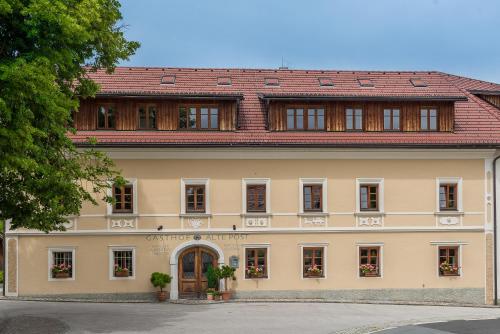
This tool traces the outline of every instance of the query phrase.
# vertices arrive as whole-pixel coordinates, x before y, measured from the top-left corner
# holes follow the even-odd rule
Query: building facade
[[[434,72],[365,72],[276,70],[148,68],[117,68],[114,74],[90,73],[102,88],[95,99],[82,100],[74,119],[78,132],[71,137],[82,150],[88,147],[88,137],[96,137],[97,147],[113,158],[127,180],[126,186],[113,186],[109,193],[115,200],[114,204],[86,205],[78,217],[70,217],[66,231],[46,234],[27,230],[8,230],[6,237],[6,294],[12,296],[68,296],[80,298],[144,298],[154,291],[148,279],[154,271],[168,272],[173,278],[170,288],[171,298],[203,298],[207,286],[206,271],[209,265],[227,264],[236,268],[236,280],[229,282],[237,298],[313,298],[339,300],[378,300],[493,304],[496,294],[495,241],[494,160],[500,153],[500,108],[495,103],[500,94],[500,85]],[[53,267],[70,264],[67,275],[58,275]]]

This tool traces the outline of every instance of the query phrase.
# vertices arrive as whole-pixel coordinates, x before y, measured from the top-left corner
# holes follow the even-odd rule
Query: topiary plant
[[[235,278],[234,274],[235,270],[235,268],[233,268],[230,266],[226,265],[222,265],[219,270],[219,277],[222,279],[224,279],[225,285],[225,291],[228,291],[228,286],[227,282],[228,278]]]
[[[206,275],[207,279],[207,285],[209,289],[217,289],[218,285],[218,276],[216,272],[216,268],[209,264],[208,266]]]
[[[173,278],[169,275],[164,273],[157,272],[153,272],[155,273],[152,273],[151,278],[150,280],[153,286],[157,288],[160,288],[160,292],[163,292],[163,288],[165,288],[167,284],[170,284],[172,279]]]

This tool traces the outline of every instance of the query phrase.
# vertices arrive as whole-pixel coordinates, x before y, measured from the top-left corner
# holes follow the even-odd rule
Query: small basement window
[[[217,80],[217,85],[225,86],[229,86],[232,85],[232,82],[230,77],[218,77]]]
[[[335,86],[334,85],[334,83],[332,79],[330,78],[318,78],[320,86],[329,87]]]
[[[359,77],[358,82],[361,87],[374,87],[374,85],[371,79],[364,78],[360,78]]]
[[[418,78],[414,78],[410,79],[411,84],[415,87],[427,87],[427,83],[422,79]]]
[[[277,78],[265,78],[265,86],[279,86],[279,79]]]
[[[176,78],[176,77],[177,76],[168,74],[161,77],[161,84],[171,85],[175,84]]]

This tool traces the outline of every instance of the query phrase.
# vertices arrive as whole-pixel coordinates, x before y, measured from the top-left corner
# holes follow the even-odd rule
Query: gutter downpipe
[[[497,236],[498,232],[497,223],[497,190],[496,183],[497,185],[496,177],[497,179],[496,170],[496,164],[498,159],[500,159],[500,156],[497,156],[493,161],[493,215],[494,247],[494,252],[493,256],[494,260],[494,283],[495,287],[494,292],[494,305],[498,305],[498,276],[497,251],[498,247],[497,242]]]

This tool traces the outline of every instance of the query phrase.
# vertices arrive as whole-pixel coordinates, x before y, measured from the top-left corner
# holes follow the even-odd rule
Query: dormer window
[[[418,78],[414,78],[410,79],[411,84],[415,87],[427,87],[427,83],[422,79]]]
[[[217,85],[222,86],[228,86],[232,85],[232,82],[230,77],[218,77],[217,80]]]
[[[287,108],[287,130],[325,130],[325,108]]]
[[[265,78],[265,86],[279,86],[279,79],[277,78]]]
[[[138,128],[142,130],[155,130],[156,128],[156,121],[157,117],[156,116],[157,114],[155,105],[143,105],[138,107]]]
[[[219,111],[218,107],[212,106],[213,107],[207,106],[189,106],[191,107],[184,106],[179,107],[179,129],[198,130],[215,130],[219,129]]]
[[[110,105],[102,105],[98,107],[97,120],[97,128],[100,129],[115,129],[116,122],[115,121],[115,107]]]
[[[332,79],[330,78],[318,78],[319,84],[320,86],[325,87],[333,87],[334,85],[334,83]]]
[[[421,131],[437,131],[438,129],[438,110],[435,108],[422,108],[420,111],[420,127]]]
[[[371,79],[365,78],[360,78],[359,77],[358,82],[361,87],[374,87],[374,85]]]
[[[174,85],[176,80],[176,76],[174,75],[168,74],[161,77],[161,84],[168,85]]]

